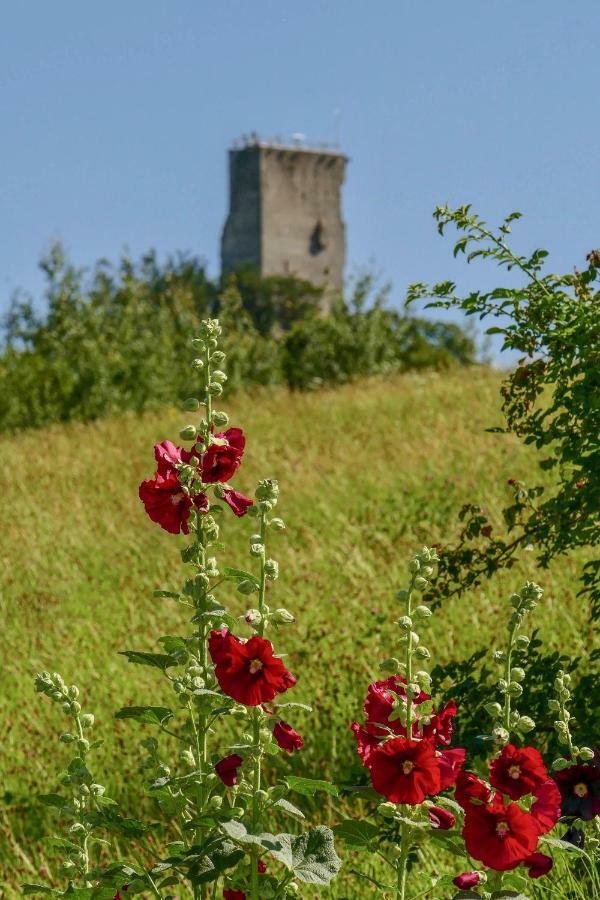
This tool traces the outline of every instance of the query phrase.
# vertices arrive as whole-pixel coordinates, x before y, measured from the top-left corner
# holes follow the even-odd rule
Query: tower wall
[[[255,265],[263,275],[290,274],[319,285],[325,284],[335,289],[342,289],[345,260],[345,229],[341,212],[341,193],[345,173],[346,157],[339,153],[325,150],[257,143],[230,151],[230,208],[222,239],[222,271],[230,271],[245,263]]]

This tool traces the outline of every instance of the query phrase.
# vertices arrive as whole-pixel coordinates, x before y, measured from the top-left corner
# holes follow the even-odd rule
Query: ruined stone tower
[[[230,191],[229,212],[223,231],[221,245],[222,272],[231,271],[244,264],[255,265],[262,275],[291,274],[320,286],[325,284],[334,289],[342,289],[345,260],[345,228],[341,213],[341,192],[347,159],[338,149],[261,141],[255,137],[229,150],[229,177]]]

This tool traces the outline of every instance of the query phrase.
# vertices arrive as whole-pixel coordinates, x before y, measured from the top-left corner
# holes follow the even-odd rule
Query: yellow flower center
[[[510,830],[508,823],[504,821],[500,821],[496,826],[496,832],[499,837],[502,838],[506,837]]]
[[[521,773],[521,768],[517,765],[513,765],[509,767],[508,772],[509,777],[515,780],[519,778]]]
[[[576,795],[581,798],[585,797],[589,792],[587,785],[584,783],[579,783],[574,786],[573,790]]]
[[[249,670],[250,674],[255,674],[260,671],[263,667],[263,662],[259,659],[253,659],[250,661]]]
[[[180,501],[184,499],[185,495],[181,492],[176,493],[171,496],[171,501],[173,505],[177,505]]]
[[[403,772],[405,775],[409,775],[412,771],[414,768],[414,764],[411,760],[407,760],[403,762],[402,767]]]

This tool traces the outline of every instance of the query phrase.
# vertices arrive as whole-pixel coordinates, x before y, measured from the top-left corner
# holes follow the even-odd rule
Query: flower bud
[[[494,728],[492,734],[493,738],[496,742],[504,744],[508,742],[509,738],[509,734],[507,730],[499,726]]]
[[[579,749],[579,757],[584,761],[589,761],[593,760],[595,755],[593,750],[588,747],[583,747]]]
[[[535,721],[531,717],[527,716],[520,716],[517,723],[516,727],[519,732],[523,733],[527,733],[531,731],[535,728]]]
[[[210,358],[216,365],[220,364],[225,360],[226,354],[220,350],[216,350],[211,354]]]
[[[429,650],[423,646],[418,646],[415,651],[414,654],[417,659],[430,659],[431,655]]]
[[[82,823],[77,822],[71,825],[69,829],[69,833],[74,834],[80,834],[85,832],[85,827]]]
[[[500,678],[497,683],[497,686],[500,693],[506,693],[507,691],[508,686],[506,680],[502,678]]]
[[[419,605],[413,612],[414,616],[419,619],[423,619],[431,617],[432,613],[431,609],[423,605]]]
[[[68,692],[70,699],[75,700],[78,698],[79,694],[79,690],[77,686],[72,684],[69,688]]]
[[[277,480],[273,479],[265,479],[260,481],[256,489],[255,494],[256,499],[260,501],[275,501],[278,499],[279,489]]]
[[[195,768],[196,762],[193,752],[189,748],[184,750],[180,754],[180,758],[183,763],[191,768]]]
[[[521,667],[516,667],[511,669],[510,677],[512,681],[518,682],[522,682],[525,678],[525,672]]]
[[[191,363],[191,367],[195,370],[199,371],[203,369],[204,367],[204,363],[203,359],[199,358],[195,358]]]
[[[269,580],[276,580],[278,576],[279,572],[279,567],[277,561],[269,559],[265,561],[264,567],[264,571],[266,576]]]
[[[276,531],[283,531],[286,527],[284,522],[280,517],[275,517],[270,520],[269,524],[271,528],[272,528]]]
[[[59,741],[63,743],[71,743],[77,740],[77,736],[71,733],[67,732],[60,735]]]
[[[433,567],[429,566],[426,566],[422,568],[422,574],[426,577],[430,577],[433,573]]]
[[[511,681],[508,685],[507,689],[507,693],[512,697],[518,697],[522,695],[523,689],[522,685],[515,681]]]
[[[524,651],[528,649],[530,642],[530,638],[524,635],[518,635],[515,642],[516,648],[521,651]]]
[[[200,401],[194,397],[190,397],[183,401],[182,407],[184,411],[195,412],[199,409],[200,405]]]
[[[207,388],[208,393],[212,396],[217,396],[221,395],[223,391],[223,387],[220,383],[215,381],[211,381],[208,385]]]
[[[502,713],[502,709],[501,705],[497,702],[489,702],[484,705],[485,710],[491,717],[495,718],[499,717]]]
[[[564,770],[568,768],[572,765],[572,762],[561,757],[560,757],[553,761],[552,768],[555,771],[560,771]]]
[[[252,626],[258,626],[262,620],[262,614],[258,609],[252,608],[247,611],[244,616],[246,623]]]
[[[410,572],[414,574],[415,573],[419,571],[420,567],[420,563],[418,559],[414,558],[409,562],[408,568]]]
[[[411,618],[406,615],[399,618],[396,623],[403,630],[408,632],[411,628],[413,623]]]
[[[212,414],[212,421],[215,426],[219,427],[223,427],[227,425],[229,421],[229,418],[226,412],[222,411],[214,411]]]
[[[261,543],[253,543],[250,548],[250,556],[255,557],[261,557],[264,552],[264,545]]]
[[[290,612],[283,608],[278,608],[273,612],[271,617],[273,622],[276,624],[281,625],[293,624],[295,620],[294,616]]]
[[[377,808],[377,810],[382,817],[386,818],[390,818],[394,817],[397,811],[397,808],[395,804],[391,802],[385,802],[380,804]]]
[[[221,809],[223,801],[222,797],[218,795],[213,795],[210,799],[208,804],[210,809],[217,811]]]
[[[86,753],[89,749],[90,745],[87,739],[84,738],[77,741],[77,746],[79,751],[82,755]]]
[[[255,582],[248,579],[243,579],[237,586],[237,591],[245,595],[248,595],[258,590],[258,586]]]
[[[417,576],[414,581],[414,587],[418,590],[424,590],[428,585],[428,580],[420,576]]]
[[[431,687],[431,676],[427,671],[421,670],[415,673],[413,677],[415,681],[423,691],[429,692]]]
[[[496,662],[501,662],[506,660],[506,655],[505,651],[501,650],[495,650],[493,654],[493,657]]]
[[[197,430],[194,425],[190,424],[181,429],[179,433],[180,438],[185,441],[192,441],[196,439],[197,434]]]
[[[222,384],[227,381],[227,375],[222,371],[217,369],[212,372],[211,376],[214,381]]]
[[[397,674],[400,672],[401,662],[396,658],[389,658],[382,660],[379,664],[379,669],[383,672],[387,672],[393,674]]]

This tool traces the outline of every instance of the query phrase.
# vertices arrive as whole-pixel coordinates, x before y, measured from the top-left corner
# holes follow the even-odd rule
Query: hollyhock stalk
[[[253,776],[252,823],[254,830],[257,826],[259,819],[259,807],[258,800],[261,783],[262,749],[260,737],[261,723],[261,716],[260,707],[255,707],[252,712],[253,720],[254,763]],[[257,632],[260,637],[264,637],[266,580],[266,572],[265,568],[266,558],[266,512],[260,511],[260,542],[261,546],[258,600],[258,608],[260,619]],[[252,900],[259,900],[259,878],[258,865],[252,865],[251,878],[251,894]],[[257,850],[256,855],[256,863],[261,851]]]

